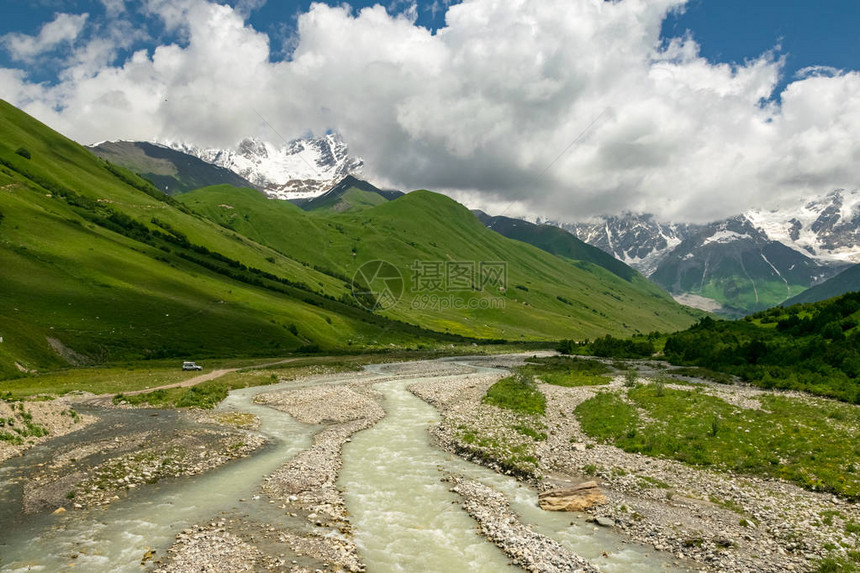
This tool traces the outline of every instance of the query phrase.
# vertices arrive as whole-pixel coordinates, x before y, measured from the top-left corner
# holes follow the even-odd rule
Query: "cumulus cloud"
[[[30,62],[38,56],[50,51],[63,44],[71,44],[76,40],[83,29],[89,15],[85,13],[78,15],[60,13],[55,16],[54,20],[43,25],[38,35],[34,36],[18,33],[9,33],[2,37],[2,42],[11,57],[19,61]]]
[[[116,65],[94,56],[55,86],[32,86],[21,72],[1,69],[0,95],[85,143],[110,138],[181,140],[202,145],[229,146],[250,134],[278,140],[261,119],[262,115],[286,138],[338,129],[367,164],[375,181],[408,189],[421,187],[441,190],[492,211],[528,212],[570,219],[623,211],[652,212],[665,219],[702,221],[836,187],[855,187],[860,176],[860,142],[851,135],[860,132],[860,73],[809,69],[776,95],[784,62],[775,51],[753,56],[742,64],[714,64],[701,57],[694,37],[661,38],[661,24],[670,11],[683,8],[685,0],[545,0],[541,2],[472,0],[445,7],[446,26],[435,33],[416,25],[414,3],[394,15],[380,5],[355,12],[348,7],[315,4],[298,18],[293,52],[281,61],[273,61],[269,37],[246,24],[246,14],[261,2],[244,2],[241,10],[201,0],[147,0],[146,11],[180,36],[182,42],[140,51]]]
[[[105,9],[106,13],[109,18],[116,18],[126,13],[126,0],[100,0]]]

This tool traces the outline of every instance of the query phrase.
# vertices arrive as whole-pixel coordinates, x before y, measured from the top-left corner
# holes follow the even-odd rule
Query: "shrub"
[[[638,378],[638,372],[635,368],[631,368],[626,371],[624,377],[624,387],[634,387]]]
[[[31,159],[31,152],[27,149],[23,147],[20,147],[14,152],[18,155],[25,158],[26,159]]]

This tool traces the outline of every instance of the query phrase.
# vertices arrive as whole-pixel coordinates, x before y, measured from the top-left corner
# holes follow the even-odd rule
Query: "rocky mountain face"
[[[648,276],[654,273],[662,259],[691,234],[697,230],[695,226],[680,224],[661,224],[648,214],[641,215],[629,214],[607,217],[587,222],[565,223],[557,224],[587,243],[597,247]]]
[[[724,308],[718,309],[727,314],[745,314],[774,306],[835,273],[836,269],[824,264],[801,252],[771,239],[744,216],[734,218],[708,225],[688,237],[663,258],[651,278],[675,295],[695,295],[716,301]]]
[[[799,204],[771,211],[753,210],[746,213],[746,217],[772,240],[778,241],[822,261],[860,263],[860,190],[835,190],[822,197],[812,199]]]
[[[312,198],[325,192],[347,175],[360,174],[364,164],[361,159],[350,156],[348,146],[338,134],[332,133],[319,138],[294,140],[280,147],[256,138],[245,138],[233,149],[203,148],[176,142],[168,143],[169,147],[196,157],[210,163],[230,170],[253,183],[271,198],[294,200]]]
[[[770,211],[752,210],[732,218],[706,225],[665,224],[655,220],[653,216],[629,214],[576,223],[554,223],[573,233],[584,241],[609,253],[648,276],[685,303],[726,314],[743,314],[778,304],[835,275],[854,263],[860,263],[860,191],[835,190],[822,196]]]
[[[87,148],[94,154],[116,165],[126,168],[151,181],[155,186],[169,195],[174,195],[213,185],[227,184],[237,187],[255,187],[253,184],[231,170],[211,164],[198,158],[166,147],[145,142],[115,141],[117,142],[104,142]]]

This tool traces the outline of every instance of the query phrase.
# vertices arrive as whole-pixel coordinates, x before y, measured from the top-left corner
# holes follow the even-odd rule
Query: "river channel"
[[[537,493],[514,480],[433,447],[427,429],[440,421],[438,411],[406,390],[417,380],[414,363],[401,375],[396,365],[370,367],[363,375],[334,375],[232,392],[219,409],[254,413],[261,418],[260,431],[271,443],[258,453],[197,477],[165,480],[129,493],[125,498],[110,505],[56,515],[45,514],[0,525],[0,572],[34,571],[142,571],[141,556],[150,548],[163,555],[179,531],[193,524],[210,521],[220,512],[231,511],[271,521],[275,515],[257,494],[264,478],[301,450],[307,448],[319,427],[300,423],[286,414],[252,402],[260,392],[288,391],[302,384],[370,383],[384,398],[385,419],[354,436],[343,450],[343,466],[338,483],[344,493],[357,544],[368,573],[473,571],[477,572],[516,571],[504,554],[476,532],[475,523],[463,510],[449,484],[442,481],[446,474],[459,474],[486,484],[505,494],[517,514],[536,531],[549,536],[608,572],[680,571],[649,548],[624,541],[610,530],[597,528],[578,515],[543,512],[537,506]],[[10,503],[14,480],[30,464],[44,458],[50,442],[0,468],[0,504]],[[457,364],[465,374],[484,369],[479,366]]]

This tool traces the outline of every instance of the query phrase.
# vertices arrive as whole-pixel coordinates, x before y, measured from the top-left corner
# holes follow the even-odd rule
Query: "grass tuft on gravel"
[[[544,415],[546,408],[546,398],[537,388],[533,378],[522,373],[517,372],[512,376],[501,379],[490,387],[482,402],[524,414]]]
[[[584,431],[593,438],[616,445],[625,451],[676,460],[697,466],[712,466],[744,474],[786,479],[808,489],[835,493],[853,500],[860,499],[860,410],[855,406],[814,398],[799,399],[780,396],[762,396],[762,410],[743,409],[699,390],[677,390],[654,384],[636,386],[621,393],[602,393],[578,405],[576,412]]]
[[[519,372],[539,379],[544,383],[567,387],[605,385],[611,383],[611,377],[606,375],[610,373],[610,368],[601,362],[593,360],[570,357],[529,358],[527,365],[514,369]]]

